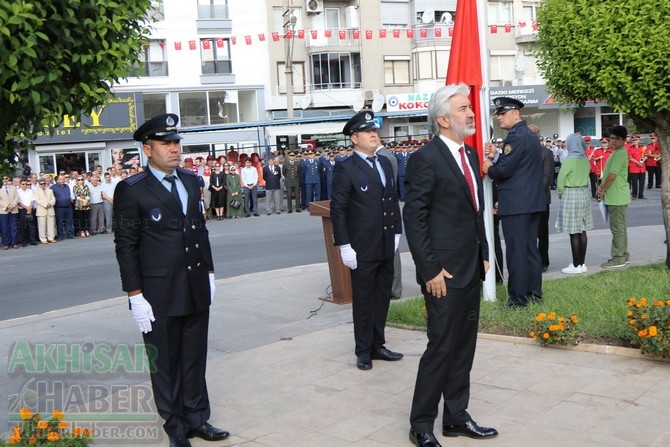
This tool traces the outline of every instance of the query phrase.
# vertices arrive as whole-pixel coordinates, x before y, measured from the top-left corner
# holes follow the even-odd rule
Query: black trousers
[[[540,255],[542,266],[549,266],[549,220],[550,206],[548,203],[546,206],[546,210],[540,213],[539,227],[538,232],[538,248]]]
[[[640,198],[644,197],[644,191],[645,173],[629,173],[628,178],[629,183],[631,188],[631,194],[633,198]]]
[[[18,216],[19,218],[19,231],[17,234],[21,238],[17,237],[17,243],[26,244],[32,244],[36,242],[36,228],[34,216],[34,212],[28,215],[26,210],[22,208],[19,208]]]
[[[190,429],[198,428],[210,419],[210,406],[205,377],[207,353],[209,310],[196,314],[172,317],[156,316],[156,321],[152,323],[152,332],[143,334],[148,353],[155,353],[155,359],[152,364],[151,379],[154,398],[159,415],[165,420],[163,427],[170,437],[185,437]]]
[[[410,425],[417,433],[433,432],[435,420],[438,414],[438,407],[441,397],[444,397],[443,424],[450,425],[459,425],[471,419],[467,410],[470,394],[470,372],[472,367],[476,344],[480,303],[481,281],[474,277],[469,286],[463,289],[448,289],[446,297],[436,298],[427,293],[424,284],[422,288],[427,311],[427,330],[428,342],[426,350],[420,360],[410,415]]]
[[[384,260],[376,261],[358,261],[356,270],[351,270],[352,294],[352,309],[354,326],[355,348],[355,354],[359,356],[366,353],[370,353],[375,349],[382,347],[385,343],[385,326],[392,292],[393,272],[393,257]]]
[[[495,261],[495,275],[497,283],[502,283],[504,279],[504,261],[502,248],[500,234],[500,218],[497,214],[493,216],[494,230],[494,239]]]
[[[506,243],[506,258],[508,273],[508,293],[509,304],[516,304],[523,305],[527,304],[529,295],[542,296],[542,263],[537,243],[538,237],[538,231],[541,212],[506,216],[501,216],[504,236]]]

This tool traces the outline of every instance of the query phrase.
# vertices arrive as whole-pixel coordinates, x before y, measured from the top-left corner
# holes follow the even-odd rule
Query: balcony
[[[358,39],[354,39],[353,34],[353,30],[343,30],[345,33],[344,39],[340,39],[339,34],[339,30],[332,30],[332,34],[331,37],[325,37],[324,32],[326,31],[321,29],[317,31],[318,35],[316,39],[312,38],[310,32],[306,33],[305,40],[305,45],[307,48],[320,49],[327,47],[346,47],[359,46],[364,36],[364,31],[360,31],[360,35]]]
[[[198,5],[198,19],[196,22],[197,29],[199,34],[213,33],[224,34],[228,34],[232,33],[232,21],[229,17],[228,9],[227,5]]]
[[[228,9],[227,5],[198,5],[198,19],[216,19],[220,20],[229,18],[228,13]]]
[[[162,62],[146,62],[144,65],[144,72],[145,70],[144,76],[169,76],[168,69],[168,63],[165,61]]]

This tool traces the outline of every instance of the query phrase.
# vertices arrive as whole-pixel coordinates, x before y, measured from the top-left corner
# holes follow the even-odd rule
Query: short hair
[[[610,132],[611,135],[614,135],[620,138],[625,139],[627,138],[628,132],[626,128],[626,127],[620,125],[617,125],[613,126]]]
[[[443,116],[450,117],[450,106],[449,102],[450,98],[456,95],[463,95],[468,96],[470,93],[470,89],[465,83],[461,83],[457,84],[450,84],[439,88],[432,96],[429,102],[428,111],[428,124],[430,125],[431,131],[434,135],[439,135],[439,126],[437,122],[438,117]]]

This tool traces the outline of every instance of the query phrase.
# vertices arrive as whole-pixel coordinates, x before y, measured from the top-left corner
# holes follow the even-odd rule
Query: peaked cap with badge
[[[133,135],[133,139],[143,143],[148,139],[164,141],[170,141],[181,140],[183,137],[178,133],[177,124],[179,123],[179,119],[178,115],[171,113],[167,113],[156,116],[147,121],[138,128]]]
[[[506,112],[515,109],[519,110],[524,107],[524,104],[520,101],[513,98],[505,97],[498,97],[493,100],[493,102],[496,108],[493,115],[498,115]]]
[[[351,135],[356,132],[361,131],[365,131],[379,128],[376,122],[374,122],[374,113],[371,111],[361,111],[352,117],[345,125],[342,132],[345,135]]]

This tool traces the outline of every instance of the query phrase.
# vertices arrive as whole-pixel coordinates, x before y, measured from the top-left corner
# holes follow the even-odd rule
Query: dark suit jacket
[[[367,161],[355,154],[345,160],[335,163],[333,177],[330,214],[332,219],[334,234],[334,241],[337,246],[350,244],[356,252],[358,261],[377,261],[394,257],[394,235],[403,233],[395,182],[390,161],[384,157],[378,157],[386,176],[386,185],[384,186],[378,176]]]
[[[273,166],[266,165],[263,169],[263,178],[266,184],[265,187],[266,190],[276,190],[280,189],[281,185],[281,171],[280,167],[275,165]]]
[[[176,172],[188,192],[187,212],[185,216],[179,204],[171,194],[147,168],[143,173],[132,176],[116,185],[114,200],[114,222],[116,254],[120,269],[123,290],[127,292],[141,289],[145,298],[151,305],[156,316],[179,316],[202,312],[207,309],[211,302],[208,272],[214,270],[208,234],[203,216],[199,209],[200,189],[197,178],[192,172],[180,169]]]
[[[555,169],[553,155],[552,151],[545,147],[542,149],[543,159],[543,182],[545,198],[546,204],[551,204],[551,185],[552,185],[555,173]]]
[[[498,184],[498,212],[500,216],[524,214],[545,211],[546,205],[543,182],[543,155],[541,145],[537,137],[528,128],[525,121],[521,121],[511,128],[503,144],[503,152],[494,165],[489,168],[488,176]]]
[[[476,213],[469,190],[464,176],[446,144],[438,137],[434,137],[429,143],[413,153],[408,163],[405,179],[405,203],[403,214],[406,236],[417,270],[417,280],[421,285],[437,276],[443,268],[454,276],[447,280],[447,288],[463,288],[470,285],[477,278],[484,280],[483,260],[488,260],[488,247],[484,230],[483,215],[484,199],[477,155],[473,148],[465,145],[465,150],[477,184],[480,208]]]

